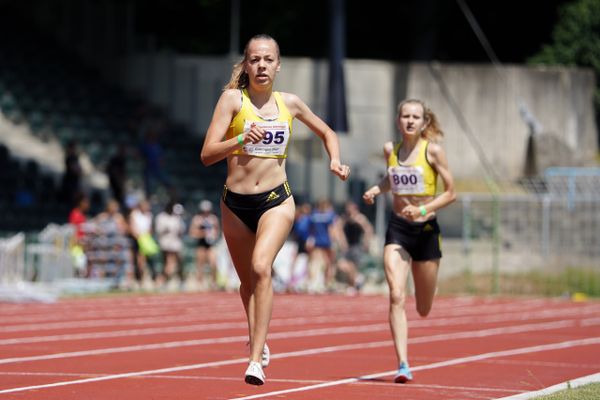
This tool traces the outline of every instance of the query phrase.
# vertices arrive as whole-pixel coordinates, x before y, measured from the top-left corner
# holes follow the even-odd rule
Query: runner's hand
[[[366,204],[370,205],[374,204],[375,194],[370,191],[368,191],[363,194],[363,199]]]
[[[254,123],[252,123],[247,131],[244,132],[244,144],[251,143],[255,144],[259,142],[264,138],[265,134],[265,130],[261,127],[257,125]]]
[[[332,160],[330,163],[330,171],[344,181],[347,180],[350,174],[350,167],[346,165],[341,164],[339,160]]]

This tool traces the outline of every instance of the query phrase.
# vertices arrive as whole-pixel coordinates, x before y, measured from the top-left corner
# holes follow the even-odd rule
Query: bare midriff
[[[262,193],[272,189],[284,183],[287,179],[285,170],[286,158],[264,158],[245,155],[233,155],[228,157],[227,161],[228,165],[228,176],[226,182],[228,189],[236,193],[245,194],[253,194]]]

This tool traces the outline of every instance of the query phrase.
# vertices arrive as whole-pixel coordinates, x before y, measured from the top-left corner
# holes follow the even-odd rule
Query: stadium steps
[[[140,108],[161,112],[143,99],[132,98],[119,88],[103,80],[98,73],[88,68],[76,57],[48,40],[49,35],[38,34],[34,28],[10,15],[0,16],[0,109],[11,124],[31,133],[29,141],[45,144],[49,149],[57,143],[63,147],[71,140],[76,140],[84,155],[98,172],[103,171],[109,159],[119,144],[125,144],[131,157],[128,164],[132,186],[142,188],[141,159],[135,156],[142,132],[135,125]],[[202,139],[194,136],[162,114],[165,124],[161,140],[166,156],[166,171],[174,185],[180,201],[187,206],[194,206],[203,198],[217,199],[214,183],[219,180],[219,187],[224,180],[225,167],[223,163],[209,169],[202,166],[199,157]],[[29,155],[45,166],[53,165],[55,170],[62,171],[62,153],[52,150],[45,151],[43,155]],[[42,157],[54,153],[54,159],[51,163]]]

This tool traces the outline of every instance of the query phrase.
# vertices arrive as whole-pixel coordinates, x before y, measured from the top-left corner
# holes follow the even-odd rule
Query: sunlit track
[[[12,332],[44,329],[48,330],[57,329],[100,326],[147,324],[159,323],[163,322],[167,323],[218,320],[225,318],[238,319],[243,312],[238,304],[226,312],[211,309],[208,313],[200,313],[196,311],[177,316],[172,316],[174,310],[167,310],[161,315],[138,318],[132,318],[125,313],[121,314],[121,318],[105,318],[108,316],[98,315],[89,315],[92,319],[76,320],[77,316],[72,314],[69,319],[69,313],[66,313],[61,316],[62,322],[53,322],[41,321],[38,323],[32,323],[16,325],[9,325],[0,327],[0,332]],[[311,314],[314,310],[309,307],[301,309],[290,309],[290,313],[302,315]],[[378,310],[374,308],[364,310],[365,313],[371,314],[375,311],[383,311],[384,307]],[[356,315],[361,310],[354,310],[341,313]],[[326,314],[326,310],[318,309],[318,314],[322,315]]]
[[[600,345],[600,337],[569,341],[540,346],[534,346],[481,354],[425,365],[414,367],[414,372],[483,360],[491,358],[530,353],[579,346]],[[73,381],[60,382],[51,384],[16,388],[0,390],[0,394],[42,389],[45,388],[72,385],[131,377],[178,371],[182,371],[240,363],[244,363],[247,359],[236,359],[209,363],[181,366],[156,370],[141,371],[82,379]],[[244,400],[265,397],[270,397],[286,393],[313,390],[321,388],[348,384],[360,381],[387,376],[394,374],[396,370],[392,370],[363,376],[335,381],[331,381],[298,388],[260,394],[260,395],[237,398],[234,400]],[[326,348],[305,351],[279,354],[278,358],[295,357],[313,354],[321,354],[329,350]],[[350,345],[348,349],[354,349]]]
[[[239,381],[239,377],[223,377],[211,376],[209,377],[180,375],[176,376],[170,375],[145,375],[138,378],[141,379],[177,380],[199,381],[206,380],[234,381]],[[34,376],[63,377],[75,377],[79,378],[84,377],[89,378],[109,376],[106,374],[87,374],[83,373],[79,374],[69,373],[38,373],[34,372],[28,373],[4,373],[0,372],[0,375],[17,375]],[[501,389],[490,387],[482,387],[478,388],[459,386],[437,385],[425,385],[413,384],[412,386],[418,387],[457,390],[462,390],[467,389],[482,392],[499,392],[506,393],[507,389]],[[325,383],[328,381],[318,380],[284,379],[271,378],[269,382],[277,382],[301,384],[318,384]],[[382,385],[389,386],[389,384],[380,382],[370,381],[359,381],[353,384],[362,385]],[[514,393],[521,393],[523,390],[515,390]]]
[[[167,307],[163,303],[145,302],[133,302],[129,304],[119,304],[111,305],[112,308],[92,306],[78,307],[57,307],[50,312],[27,312],[28,308],[24,308],[22,313],[12,317],[2,316],[3,325],[15,324],[25,322],[31,323],[37,321],[41,323],[64,320],[71,321],[90,318],[130,317],[130,313],[126,308],[144,305],[144,309],[136,307],[136,316],[158,316],[171,314],[173,306],[177,308],[179,312],[188,315],[197,315],[199,310],[195,307],[178,308],[182,305],[194,305],[194,302],[188,301],[176,301]],[[473,306],[473,301],[441,301],[434,307],[438,312],[451,313],[455,315],[464,313],[463,306],[471,313],[484,312],[495,312],[511,306],[503,304],[493,304],[490,309],[486,304]],[[314,312],[322,312],[334,309],[339,309],[335,301],[327,306],[323,306],[321,301],[312,306],[297,307],[293,300],[277,300],[277,306],[286,308],[291,311]],[[239,313],[239,302],[236,298],[231,301],[218,303],[211,307],[211,313],[217,315],[223,312]],[[363,312],[384,311],[388,308],[385,299],[379,297],[368,306],[360,307],[354,307],[354,312]],[[521,309],[540,307],[540,301],[530,300],[519,305]],[[197,298],[196,303],[203,299]]]
[[[17,324],[25,322],[31,323],[33,322],[46,323],[46,322],[67,320],[72,321],[82,319],[80,320],[103,318],[124,318],[131,317],[131,312],[121,307],[122,308],[95,310],[90,309],[82,310],[55,310],[51,313],[33,314],[25,314],[17,316],[6,317],[2,317],[3,323],[8,324]],[[147,317],[167,315],[172,311],[172,307],[156,306],[158,307],[146,308],[143,309],[137,308],[139,317]],[[222,312],[227,313],[235,313],[239,311],[237,305],[224,305],[210,309],[212,313]],[[197,310],[188,310],[182,309],[181,313],[193,315]]]
[[[31,343],[51,341],[95,339],[102,339],[112,337],[151,335],[174,333],[246,328],[246,322],[230,322],[228,323],[196,324],[192,325],[175,327],[163,327],[114,331],[92,332],[64,335],[35,336],[4,339],[0,339],[0,346],[23,343]],[[530,312],[507,312],[484,316],[475,315],[471,316],[445,318],[441,317],[417,320],[411,322],[411,328],[443,326],[478,323],[493,323],[543,319],[553,317],[583,316],[598,312],[600,307],[594,307],[576,308],[572,307],[559,310],[549,310]],[[354,321],[355,322],[373,320],[373,315],[358,315],[354,313],[349,315],[326,316],[301,318],[274,318],[271,323],[271,328],[297,325]],[[49,329],[56,329],[74,327],[87,327],[110,326],[117,326],[122,321],[106,320],[90,321],[80,326],[68,324],[63,326],[53,325]],[[24,325],[22,331],[18,330],[16,325],[11,332],[36,331],[44,330],[47,324],[40,324],[36,330],[33,325]],[[600,324],[600,318],[592,318],[581,321],[582,326],[591,326]],[[139,319],[137,320],[130,320],[132,325],[156,322],[156,319]],[[179,319],[162,319],[162,323],[170,323],[179,322]]]
[[[483,360],[492,358],[537,352],[577,346],[587,346],[600,344],[600,337],[596,338],[591,338],[578,341],[570,341],[542,346],[535,346],[524,348],[514,349],[498,352],[488,353],[465,357],[448,361],[419,366],[412,369],[415,371],[420,371]],[[293,389],[264,393],[254,396],[248,396],[231,399],[229,400],[248,400],[252,399],[277,396],[286,393],[314,390],[321,388],[347,384],[365,380],[387,376],[394,374],[397,371],[393,370],[384,372],[336,381],[324,383]]]
[[[193,313],[176,316],[172,316],[172,310],[163,307],[165,311],[162,315],[155,310],[146,310],[136,313],[136,318],[128,318],[127,311],[115,310],[122,318],[115,319],[107,317],[115,315],[107,311],[94,313],[89,311],[84,315],[73,313],[62,313],[39,323],[32,323],[28,320],[29,324],[10,325],[10,321],[3,320],[3,326],[0,326],[0,333],[22,333],[27,331],[54,330],[73,328],[91,328],[154,324],[167,324],[216,320],[221,320],[227,316],[233,320],[239,319],[240,311],[237,304],[220,311],[212,308],[210,313],[199,313],[195,309]],[[482,306],[476,306],[467,309],[470,314],[486,313],[486,314],[502,312],[506,313],[506,309],[511,307],[504,305],[490,307]],[[464,315],[466,311],[451,305],[449,310],[444,310],[443,304],[436,309],[435,315],[445,314],[445,316]],[[380,301],[381,305],[379,308],[370,308],[364,311],[370,315],[376,312],[385,312],[385,302]],[[304,315],[314,311],[303,308],[299,313],[290,308],[290,313]],[[351,314],[357,317],[361,314],[361,310],[353,310]],[[539,302],[530,301],[530,306],[539,306]],[[86,316],[95,319],[77,320]],[[142,317],[145,312],[155,316]],[[63,320],[63,322],[47,322],[51,320]],[[432,316],[428,321],[434,321],[437,316]],[[557,311],[568,314],[571,310]],[[540,315],[547,315],[548,311],[542,311]],[[530,314],[522,314],[528,319]],[[525,311],[521,305],[521,314]],[[285,303],[278,306],[286,307]],[[594,307],[593,313],[599,307]]]
[[[83,310],[70,308],[64,309],[58,305],[50,312],[44,311],[40,313],[26,313],[17,317],[4,317],[5,323],[14,322],[18,323],[24,320],[30,322],[34,319],[39,318],[44,322],[59,319],[65,319],[70,321],[80,318],[109,317],[113,315],[128,315],[129,309],[135,307],[136,314],[145,313],[152,315],[159,314],[169,314],[174,309],[183,314],[197,314],[201,311],[207,311],[192,307],[183,308],[173,305],[162,304],[149,307],[138,307],[134,305],[120,306],[116,308],[98,307],[87,307]],[[276,312],[278,308],[293,311],[301,311],[305,313],[323,313],[333,310],[342,311],[344,302],[326,296],[323,301],[309,302],[300,306],[295,300],[285,298],[276,300]],[[508,304],[477,304],[473,303],[441,301],[436,303],[435,310],[441,313],[464,314],[466,310],[470,313],[503,310],[512,307]],[[365,301],[352,307],[353,311],[360,312],[384,311],[388,308],[386,299],[381,297],[374,298],[369,297],[363,297]],[[227,304],[222,304],[218,307],[210,307],[211,313],[221,312],[225,309],[232,312],[239,311],[239,300],[234,298]],[[533,303],[524,304],[519,307],[523,310],[543,307]],[[201,303],[202,299],[200,297],[197,302]],[[408,301],[409,307],[412,302]]]
[[[0,364],[19,363],[42,360],[57,359],[116,353],[157,350],[184,347],[208,345],[227,343],[242,343],[248,339],[244,336],[234,336],[152,344],[113,348],[95,349],[91,350],[24,357],[19,357],[0,359]],[[546,323],[528,324],[515,326],[454,333],[446,333],[409,339],[409,343],[427,343],[437,341],[447,341],[457,339],[464,339],[480,337],[564,328],[575,326],[575,321],[566,320]],[[285,339],[314,336],[367,333],[372,332],[381,332],[388,329],[387,324],[373,324],[375,325],[354,326],[273,333],[269,336],[269,340]],[[384,341],[377,344],[386,347],[392,341]],[[274,360],[280,356],[276,354],[271,356]],[[340,350],[347,350],[345,346],[340,346]]]
[[[391,383],[395,361],[387,316],[388,296],[276,295],[268,340],[273,351],[271,365],[267,371],[267,384],[258,388],[246,385],[241,375],[247,360],[247,327],[239,297],[236,293],[187,294],[67,300],[52,304],[22,304],[0,309],[10,322],[0,326],[0,387],[0,398],[61,400],[100,398],[109,393],[133,400],[150,398],[205,399],[247,399],[260,398],[354,400],[369,398],[455,399],[460,398],[494,399],[520,394],[599,371],[600,363],[596,356],[600,347],[600,302],[577,303],[565,300],[455,297],[437,298],[430,318],[417,317],[412,298],[407,301],[410,335],[409,344],[415,381],[404,386]],[[556,371],[565,373],[561,380]]]

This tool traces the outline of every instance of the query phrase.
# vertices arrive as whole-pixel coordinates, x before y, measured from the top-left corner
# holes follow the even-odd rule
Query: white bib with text
[[[285,155],[286,150],[290,134],[289,126],[287,121],[245,121],[244,130],[245,131],[249,130],[252,123],[256,124],[265,130],[265,135],[261,141],[255,144],[251,143],[244,145],[242,151],[248,155],[268,157]]]
[[[406,166],[396,166],[388,168],[388,173],[390,181],[391,189],[394,194],[405,195],[416,195],[421,194],[425,191],[423,171],[422,167]]]

